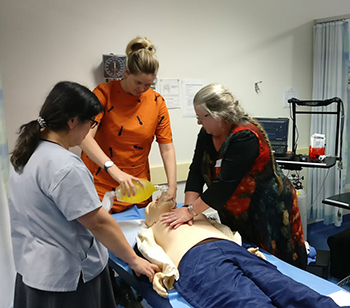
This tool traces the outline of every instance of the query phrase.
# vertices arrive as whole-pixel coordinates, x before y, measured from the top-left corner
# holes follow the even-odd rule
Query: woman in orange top
[[[106,191],[110,191],[120,185],[123,192],[129,194],[135,194],[134,182],[140,182],[139,178],[150,180],[150,173],[148,157],[154,137],[159,145],[160,152],[164,165],[169,188],[168,193],[171,199],[175,200],[176,194],[176,162],[168,111],[163,97],[151,88],[157,74],[159,63],[155,55],[155,47],[149,40],[138,37],[131,41],[126,48],[126,53],[128,58],[124,78],[98,85],[94,91],[103,107],[103,112],[95,118],[99,125],[92,129],[81,144],[82,158],[94,177],[95,186],[101,200]],[[130,204],[119,202],[115,199],[111,212],[116,213],[131,208]],[[150,201],[147,200],[137,205],[141,207],[146,206]]]

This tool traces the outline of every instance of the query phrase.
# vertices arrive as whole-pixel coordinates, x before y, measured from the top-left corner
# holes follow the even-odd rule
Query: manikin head
[[[158,221],[160,216],[164,213],[168,212],[172,209],[176,208],[176,206],[173,201],[165,201],[168,197],[167,192],[163,192],[157,200],[150,203],[148,205],[145,209],[145,217],[146,221],[145,221],[147,226],[150,227]]]

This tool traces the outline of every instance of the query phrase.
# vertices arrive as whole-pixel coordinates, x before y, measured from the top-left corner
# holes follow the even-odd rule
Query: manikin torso
[[[171,210],[172,204],[161,199],[148,205],[145,212],[146,218],[146,224],[152,229],[156,243],[163,248],[165,252],[172,260],[177,267],[178,267],[180,261],[186,252],[194,246],[203,242],[222,239],[239,242],[241,237],[237,234],[237,238],[230,237],[221,232],[212,225],[205,215],[200,214],[194,218],[194,222],[192,226],[185,224],[182,225],[176,229],[171,228],[158,220],[161,214]]]
[[[201,214],[195,217],[193,225],[184,224],[176,229],[171,229],[166,225],[159,221],[151,227],[152,228],[156,243],[161,246],[166,253],[172,260],[177,267],[184,254],[192,247],[202,242],[209,240],[216,240],[221,239],[232,240],[213,226],[203,214]]]

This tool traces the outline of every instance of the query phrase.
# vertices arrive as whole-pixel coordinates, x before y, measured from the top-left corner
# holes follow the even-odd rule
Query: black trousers
[[[85,284],[80,277],[77,290],[70,292],[54,292],[35,289],[28,286],[23,283],[21,275],[17,273],[15,287],[14,308],[116,308],[116,304],[114,298],[108,266],[96,277]]]

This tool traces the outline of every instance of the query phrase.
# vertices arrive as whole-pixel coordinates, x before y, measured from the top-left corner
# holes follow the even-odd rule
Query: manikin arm
[[[127,241],[119,225],[103,207],[100,207],[78,218],[77,221],[90,231],[100,242],[119,258],[128,263],[131,268],[136,272],[137,276],[144,274],[148,276],[151,283],[154,277],[154,272],[160,270],[157,266],[150,263],[142,258],[138,257]]]
[[[174,263],[164,251],[155,241],[152,229],[147,227],[144,223],[136,239],[138,248],[142,255],[148,260],[154,264],[158,265],[161,270],[161,272],[156,273],[153,280],[153,289],[162,297],[166,298],[168,294],[167,289],[172,290],[174,281],[179,278],[179,273]]]

